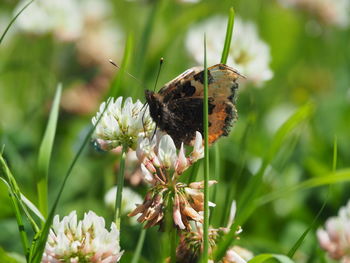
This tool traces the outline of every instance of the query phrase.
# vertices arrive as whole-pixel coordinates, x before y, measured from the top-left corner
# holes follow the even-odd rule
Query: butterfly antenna
[[[159,68],[157,74],[156,80],[153,91],[155,91],[157,86],[158,81],[160,74],[161,70],[164,60],[163,56],[161,59],[160,57],[160,61]]]
[[[144,87],[141,81],[134,76],[128,72],[124,70],[122,71],[125,72],[125,73],[136,81],[137,81],[140,86],[143,87]],[[109,62],[115,67],[119,70],[122,68],[113,61],[114,60],[109,59]]]

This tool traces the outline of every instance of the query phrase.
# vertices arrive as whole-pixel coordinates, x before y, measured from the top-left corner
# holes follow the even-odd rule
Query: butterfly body
[[[203,107],[204,85],[204,70],[198,67],[194,67],[186,71],[168,83],[157,93],[147,90],[145,92],[145,96],[150,109],[150,115],[160,129],[169,134],[173,139],[178,148],[183,141],[186,144],[192,144],[197,130],[203,134]],[[209,119],[209,143],[212,143],[222,136],[227,136],[232,125],[233,121],[237,119],[237,112],[235,106],[236,92],[238,85],[236,81],[240,76],[238,72],[226,65],[222,64],[218,64],[208,68],[208,111]]]

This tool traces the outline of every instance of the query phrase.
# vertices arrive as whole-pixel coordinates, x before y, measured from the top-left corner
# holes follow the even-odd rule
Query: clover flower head
[[[76,211],[72,211],[68,216],[66,216],[60,221],[58,215],[54,216],[53,225],[50,231],[43,256],[42,263],[52,263],[67,262],[76,263],[80,262],[103,263],[114,263],[119,261],[123,253],[120,249],[119,242],[119,232],[113,222],[109,232],[105,227],[105,222],[103,218],[96,215],[94,212],[90,211],[84,215],[84,219],[80,221],[77,220]]]
[[[348,201],[347,205],[339,210],[337,217],[332,217],[327,220],[325,225],[325,229],[317,229],[317,235],[321,248],[325,250],[332,259],[341,260],[341,262],[346,263],[350,262],[350,201]]]
[[[103,102],[100,106],[100,109],[96,116],[92,118],[92,124],[97,125],[93,137],[102,150],[110,150],[122,145],[132,148],[136,148],[136,143],[139,136],[144,137],[150,135],[154,129],[154,124],[147,109],[143,109],[143,105],[138,99],[134,104],[129,96],[124,102],[122,97],[118,97],[116,100],[109,98],[107,102]]]
[[[260,39],[256,25],[252,22],[244,22],[238,17],[236,17],[233,37],[228,59],[227,64],[235,69],[246,77],[248,81],[254,83],[257,87],[261,87],[264,82],[269,80],[273,77],[273,73],[269,66],[271,58],[269,46],[264,41]],[[186,39],[186,46],[188,51],[193,57],[197,63],[202,63],[203,59],[203,48],[202,37],[205,32],[211,38],[207,38],[207,60],[210,65],[219,63],[219,58],[223,47],[222,44],[225,40],[227,18],[220,16],[216,16],[205,21],[191,28],[188,33]]]
[[[146,179],[152,186],[145,198],[143,203],[137,206],[135,210],[130,213],[129,216],[134,216],[141,213],[137,221],[142,222],[148,221],[145,227],[150,227],[156,225],[162,225],[166,208],[171,203],[173,207],[173,219],[176,226],[181,229],[190,229],[189,219],[198,222],[203,222],[203,216],[201,213],[204,209],[204,196],[202,192],[203,186],[203,182],[192,183],[188,185],[176,181],[194,162],[203,157],[203,146],[201,133],[197,132],[194,146],[192,152],[186,156],[185,149],[182,143],[179,153],[177,151],[174,142],[169,135],[163,135],[158,132],[156,136],[151,140],[147,138],[139,141],[136,153],[141,163],[141,169]],[[216,183],[215,181],[210,181],[210,185]]]

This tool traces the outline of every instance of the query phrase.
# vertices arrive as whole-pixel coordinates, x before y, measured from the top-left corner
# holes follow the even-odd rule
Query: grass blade
[[[227,62],[228,57],[230,49],[233,32],[234,22],[235,14],[234,9],[235,8],[231,7],[229,12],[229,16],[226,33],[225,42],[222,54],[221,61],[222,64],[226,64]]]
[[[48,210],[48,178],[49,168],[52,150],[56,131],[57,123],[59,112],[59,107],[62,89],[62,85],[60,83],[57,87],[49,118],[43,139],[39,150],[38,165],[38,171],[36,180],[37,186],[39,205],[39,210],[46,218]]]
[[[0,38],[0,46],[2,42],[7,33],[11,27],[12,25],[23,11],[31,4],[35,1],[33,0],[32,0],[26,4],[14,17],[10,22],[3,33]]]
[[[329,185],[327,196],[323,203],[323,204],[313,221],[312,223],[304,232],[296,242],[293,247],[292,247],[288,253],[288,255],[291,259],[293,257],[295,253],[302,244],[307,235],[310,231],[310,230],[314,228],[319,217],[323,211],[328,201],[329,197],[330,190],[330,186]],[[335,136],[334,141],[333,152],[333,156],[332,171],[335,172],[337,164],[337,139]]]
[[[135,252],[132,259],[131,263],[138,263],[141,253],[145,238],[146,234],[146,229],[142,228],[141,231],[136,248]]]
[[[203,236],[203,249],[202,262],[208,263],[209,243],[209,230],[208,232],[209,226],[209,184],[209,152],[208,129],[208,71],[207,67],[206,46],[206,36],[204,36],[204,89],[203,108],[203,112],[204,148],[204,213]]]
[[[11,173],[1,153],[0,158],[0,174],[1,176],[5,176],[5,178],[1,177],[0,178],[8,188],[10,198],[13,206],[18,227],[23,250],[25,255],[27,259],[28,258],[28,254],[29,244],[28,237],[24,227],[22,215],[20,211],[20,202],[12,183],[11,182]]]

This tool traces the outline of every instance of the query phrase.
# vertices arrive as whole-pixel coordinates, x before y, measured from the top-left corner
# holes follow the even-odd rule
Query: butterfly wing
[[[203,108],[204,82],[204,71],[197,68],[192,68],[170,82],[158,93],[163,96],[163,101],[168,112],[164,117],[163,123],[172,123],[163,129],[179,142],[184,141],[187,145],[194,139],[196,130],[203,133]],[[209,143],[214,143],[220,136],[227,136],[233,123],[237,118],[237,112],[235,107],[236,91],[238,85],[236,81],[240,75],[233,69],[223,64],[218,64],[208,68],[209,121]]]

